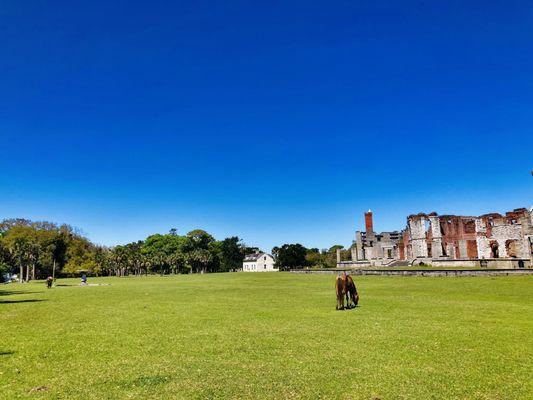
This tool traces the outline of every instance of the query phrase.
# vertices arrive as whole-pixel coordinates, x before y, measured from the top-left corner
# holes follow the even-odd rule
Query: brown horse
[[[346,293],[346,273],[343,272],[342,274],[337,276],[336,278],[335,285],[337,301],[336,310],[344,310],[344,297]]]
[[[335,285],[336,291],[337,303],[336,310],[345,310],[344,298],[346,295],[346,308],[350,309],[356,307],[359,300],[359,296],[352,277],[344,272],[336,277]]]
[[[345,290],[346,294],[347,308],[353,308],[357,306],[359,299],[359,295],[356,288],[355,284],[351,276],[347,275],[346,278],[346,285]]]

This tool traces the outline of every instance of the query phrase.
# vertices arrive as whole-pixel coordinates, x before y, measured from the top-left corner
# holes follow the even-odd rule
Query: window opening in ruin
[[[432,257],[432,251],[431,244],[428,244],[427,247],[427,251],[428,257]]]
[[[442,256],[447,256],[446,248],[445,243],[441,243],[442,251]]]
[[[517,257],[516,244],[516,240],[507,240],[505,244],[508,257],[515,258]]]
[[[424,226],[425,232],[428,232],[430,228],[430,222],[428,220],[424,220]]]
[[[389,259],[392,258],[392,249],[387,249],[387,256]]]
[[[491,253],[491,258],[499,258],[499,254],[498,243],[493,241],[493,242],[490,243]]]
[[[477,243],[476,240],[467,240],[467,244],[466,242],[467,248],[467,258],[473,259],[478,257]]]

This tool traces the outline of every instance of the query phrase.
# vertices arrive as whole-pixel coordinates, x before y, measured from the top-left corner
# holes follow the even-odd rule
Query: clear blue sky
[[[403,229],[408,213],[423,212],[475,214],[533,205],[533,3],[529,1],[387,1],[214,2],[114,1],[31,1],[5,0],[0,3],[0,218],[19,217],[66,222],[81,228],[95,242],[111,245],[140,239],[175,227],[182,234],[198,226],[220,238],[235,235],[266,250],[289,241],[321,248],[337,243],[349,245],[355,229],[363,226],[363,211],[374,210],[376,230]]]

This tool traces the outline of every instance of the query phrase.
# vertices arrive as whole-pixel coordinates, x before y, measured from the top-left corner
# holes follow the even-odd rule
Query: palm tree
[[[190,266],[193,273],[197,273],[201,272],[202,273],[207,272],[208,267],[213,260],[213,256],[209,250],[203,249],[195,249],[187,253],[187,261]]]

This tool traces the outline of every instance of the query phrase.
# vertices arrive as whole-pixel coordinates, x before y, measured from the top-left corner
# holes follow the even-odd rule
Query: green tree
[[[205,231],[200,229],[192,230],[186,235],[183,248],[185,255],[185,259],[192,273],[214,272],[217,259],[217,246],[214,244],[215,240],[210,234]]]
[[[11,273],[13,268],[11,266],[12,264],[10,263],[11,259],[8,249],[5,246],[2,240],[3,234],[4,233],[0,233],[0,282],[3,282],[3,278],[4,274]]]
[[[207,250],[210,244],[216,240],[211,235],[205,231],[200,229],[196,229],[187,233],[186,238],[184,245],[184,251],[190,251],[198,249],[203,249]]]
[[[204,273],[209,271],[210,266],[213,261],[213,254],[207,249],[198,248],[193,250],[186,253],[186,259],[191,268],[191,273]]]
[[[308,265],[306,258],[307,250],[305,247],[300,244],[284,244],[279,250],[277,255],[277,259],[276,263],[279,268],[283,270],[287,270],[293,268],[302,268]]]
[[[84,272],[91,274],[95,274],[98,269],[98,265],[95,259],[95,246],[89,241],[87,239],[80,236],[73,236],[69,241],[66,253],[66,257],[67,261],[62,271],[64,273],[71,276]]]
[[[38,248],[36,238],[35,231],[32,227],[19,225],[15,225],[8,228],[8,230],[3,233],[2,238],[3,245],[7,248],[11,257],[19,267],[19,281],[22,282],[24,280],[28,281],[30,278],[30,272],[35,265],[36,260],[38,257]]]
[[[219,249],[220,271],[225,272],[238,269],[242,267],[243,260],[245,255],[245,248],[241,241],[238,237],[234,236],[234,237],[227,238],[220,242],[218,247]]]
[[[326,266],[325,257],[325,255],[320,252],[318,248],[307,249],[306,257],[307,265],[313,266],[322,267]]]
[[[329,248],[325,254],[325,266],[331,268],[336,267],[337,259],[337,249],[340,249],[342,253],[344,247],[341,245],[334,245]]]
[[[40,270],[40,277],[45,277],[51,275],[55,275],[56,270],[61,269],[64,265],[66,261],[66,253],[69,239],[68,235],[58,230],[40,230],[36,232],[38,243],[40,249],[38,263]]]
[[[186,259],[184,255],[184,249],[188,238],[176,234],[171,229],[171,233],[163,235],[159,234],[151,235],[145,240],[140,253],[145,256],[142,263],[151,268],[155,268],[162,274],[170,272],[174,273],[179,272],[187,272]]]

